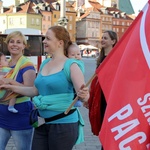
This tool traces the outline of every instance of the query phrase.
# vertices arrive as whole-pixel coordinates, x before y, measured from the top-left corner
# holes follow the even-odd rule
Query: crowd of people
[[[27,44],[25,36],[19,31],[15,31],[9,34],[6,38],[7,47],[11,57],[10,61],[8,62],[4,54],[0,53],[0,62],[1,72],[5,72],[7,73],[0,76],[0,119],[0,146],[1,150],[5,150],[7,143],[12,135],[17,150],[70,150],[72,149],[74,145],[84,142],[84,132],[83,134],[84,121],[78,107],[81,107],[83,102],[89,109],[89,113],[93,112],[91,105],[94,101],[100,102],[97,100],[93,99],[93,93],[90,92],[94,90],[92,86],[89,88],[85,86],[84,72],[85,72],[84,64],[82,60],[80,49],[75,43],[72,43],[67,29],[61,26],[51,26],[48,30],[43,41],[44,47],[44,52],[51,56],[51,57],[44,60],[41,64],[39,71],[37,75],[34,66],[30,60],[24,56],[24,50]],[[97,67],[101,64],[104,59],[109,53],[117,41],[117,36],[115,32],[111,31],[104,31],[101,41],[102,50],[97,60]],[[38,110],[38,114],[44,121],[44,123],[33,129],[33,126],[29,123],[31,111],[36,108]],[[100,91],[101,104],[102,118],[103,118],[106,106],[106,102],[102,91]],[[65,110],[71,105],[76,95],[79,99],[71,109],[68,114],[64,115]],[[7,71],[3,70],[7,67]],[[1,63],[6,60],[6,63]],[[91,122],[91,129],[93,124]]]
[[[67,51],[72,42],[70,38],[69,33],[64,27],[58,26],[53,26],[48,29],[43,42],[44,46],[44,51],[50,55],[51,57],[42,62],[40,69],[37,76],[33,65],[27,58],[23,56],[24,49],[27,42],[24,36],[21,32],[17,31],[11,33],[7,36],[6,41],[8,49],[10,53],[11,59],[9,62],[9,67],[13,69],[12,73],[16,78],[11,78],[3,77],[1,80],[2,83],[1,88],[7,90],[17,93],[15,107],[18,111],[18,113],[13,113],[7,110],[8,104],[1,101],[0,106],[0,146],[2,150],[4,150],[11,135],[18,150],[44,150],[48,149],[59,150],[63,148],[65,150],[71,150],[75,144],[78,144],[84,141],[83,128],[84,122],[78,108],[74,106],[67,115],[58,118],[58,119],[51,121],[50,119],[57,115],[61,114],[69,107],[73,100],[75,95],[76,94],[82,102],[87,101],[89,97],[89,92],[87,87],[84,87],[85,84],[82,65],[75,59],[69,59],[67,55],[68,53]],[[37,128],[33,129],[32,125],[29,122],[30,113],[34,106],[37,108],[40,115],[40,117],[44,118],[46,122],[42,125]]]

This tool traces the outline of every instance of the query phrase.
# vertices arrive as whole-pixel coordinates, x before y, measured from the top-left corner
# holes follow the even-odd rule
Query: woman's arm
[[[4,84],[0,86],[0,88],[3,88],[8,89],[16,93],[23,95],[32,97],[33,96],[38,95],[38,90],[37,90],[35,86],[34,88],[34,81],[36,77],[36,72],[33,70],[27,70],[23,75],[23,83],[20,83],[12,79],[8,78],[3,78]]]
[[[4,85],[0,85],[0,89],[4,89],[3,88],[14,92],[22,95],[32,97],[38,95],[38,91],[35,86],[31,87],[23,86],[14,85],[6,84],[2,84]]]
[[[89,97],[89,91],[88,87],[85,87],[81,88],[84,84],[85,86],[84,76],[81,70],[78,66],[78,65],[74,63],[75,64],[72,64],[70,68],[71,74],[71,78],[76,92],[80,99],[84,101],[87,101]]]
[[[15,79],[7,78],[0,78],[0,80],[1,80],[6,84],[16,85],[21,86],[33,86],[34,85],[34,81],[36,77],[36,74],[34,70],[30,70],[26,71],[23,75],[23,83],[20,83],[14,80]]]
[[[33,87],[35,78],[36,78],[36,72],[33,70],[30,70],[26,71],[23,75],[23,82],[24,86],[29,86]]]

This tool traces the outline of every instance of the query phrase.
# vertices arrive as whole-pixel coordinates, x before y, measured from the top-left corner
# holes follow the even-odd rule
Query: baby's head
[[[9,64],[8,60],[7,60],[5,55],[1,52],[0,53],[0,66],[3,67],[8,67],[9,65]]]
[[[71,44],[68,48],[68,52],[67,56],[70,58],[72,58],[76,59],[81,60],[81,53],[79,48],[78,45],[75,44]]]

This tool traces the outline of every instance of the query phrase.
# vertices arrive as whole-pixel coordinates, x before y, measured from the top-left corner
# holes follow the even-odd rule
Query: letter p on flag
[[[145,150],[150,149],[149,145],[150,141],[150,127],[148,122],[141,110],[141,106],[137,104],[137,99],[144,96],[146,93],[150,93],[150,0],[149,0],[145,6],[117,44],[103,62],[97,69],[96,72],[99,82],[104,93],[106,99],[107,105],[103,122],[101,130],[99,134],[99,138],[105,150],[120,150],[119,145],[121,142],[126,141],[126,145],[123,146],[127,148],[126,150]],[[121,137],[116,140],[114,137],[116,136],[116,133],[111,131],[111,129],[131,121],[132,120],[138,120],[139,124],[131,130],[129,131]],[[116,117],[115,118],[110,118],[115,115],[116,115],[116,111],[117,112],[123,108],[129,104],[134,112],[129,115],[120,119]],[[138,141],[139,133],[145,134],[146,138],[141,142]],[[150,101],[147,101],[146,105],[150,105]],[[111,121],[107,119],[111,119]],[[130,139],[129,141],[126,139]]]

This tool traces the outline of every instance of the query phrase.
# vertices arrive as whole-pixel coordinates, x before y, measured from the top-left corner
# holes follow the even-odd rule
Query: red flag
[[[106,98],[107,103],[107,107],[105,112],[105,116],[99,136],[101,142],[105,150],[145,150],[150,149],[150,4],[150,0],[149,1],[129,28],[111,52],[105,59],[104,61],[96,71],[102,89]]]

